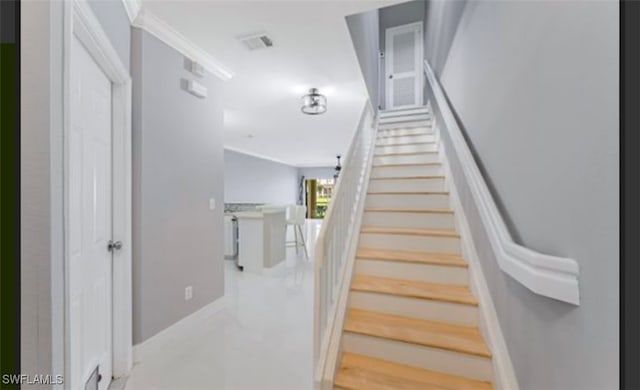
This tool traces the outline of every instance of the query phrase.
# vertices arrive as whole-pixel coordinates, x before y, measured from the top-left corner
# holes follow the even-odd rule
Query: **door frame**
[[[63,204],[64,226],[63,230],[64,274],[64,370],[66,378],[70,378],[70,338],[69,325],[70,321],[69,296],[69,223],[68,214],[69,206],[69,170],[70,98],[70,72],[71,44],[74,36],[80,41],[110,81],[112,88],[112,239],[122,241],[123,245],[122,249],[112,254],[112,347],[112,375],[115,379],[126,375],[131,371],[133,360],[132,325],[132,174],[131,141],[132,83],[130,75],[86,0],[65,0],[64,4],[63,25],[63,157]]]
[[[418,107],[423,106],[423,88],[424,84],[423,75],[422,64],[424,60],[424,49],[423,22],[420,21],[392,27],[385,28],[385,72],[384,76],[385,80],[385,107],[387,110],[392,109]],[[392,82],[389,76],[393,61],[393,50],[389,50],[392,45],[391,40],[391,34],[401,30],[416,30],[419,29],[419,40],[415,41],[416,52],[417,54],[415,59],[416,63],[416,75],[415,84],[416,104],[412,105],[397,106],[393,106]]]

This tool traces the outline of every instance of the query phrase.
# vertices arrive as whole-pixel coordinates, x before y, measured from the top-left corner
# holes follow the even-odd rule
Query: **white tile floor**
[[[126,384],[126,390],[175,389],[305,390],[312,388],[312,373],[313,275],[313,264],[303,259],[302,250],[298,256],[294,248],[287,248],[287,260],[267,275],[252,274],[238,271],[232,261],[225,261],[225,277],[226,303],[224,308],[203,322],[201,328],[163,351],[152,359],[136,364]],[[307,221],[306,232],[310,257],[313,253],[315,240],[320,228],[319,221]]]

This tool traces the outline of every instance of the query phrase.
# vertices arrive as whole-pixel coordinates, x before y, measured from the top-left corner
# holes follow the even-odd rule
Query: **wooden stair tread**
[[[415,228],[393,227],[364,226],[363,226],[361,229],[361,233],[389,234],[396,235],[404,235],[427,236],[444,237],[459,238],[460,236],[455,230],[447,229],[431,229]]]
[[[475,306],[479,305],[476,299],[467,286],[444,284],[429,283],[411,280],[394,279],[376,276],[358,274],[354,276],[351,288],[352,291],[368,292],[439,301]]]
[[[376,153],[375,152],[374,157],[398,156],[408,156],[413,155],[432,154],[436,154],[439,152],[437,151],[421,151],[419,152],[401,152],[381,153]]]
[[[377,138],[380,139],[389,138],[408,137],[416,136],[433,135],[432,133],[422,132],[418,132],[420,133],[399,134],[387,135],[378,135]]]
[[[467,264],[460,255],[447,253],[423,252],[419,252],[392,250],[365,248],[358,248],[356,257],[362,259],[368,259],[405,262],[426,264],[451,266],[468,268]]]
[[[395,363],[362,355],[345,352],[343,356],[335,380],[335,385],[340,388],[352,390],[472,390],[492,390],[492,385],[487,382],[483,382],[462,377]]]
[[[391,177],[373,177],[369,180],[414,180],[435,179],[445,179],[445,175],[432,175],[430,176],[413,176],[399,177],[395,176]]]
[[[450,209],[408,209],[386,208],[365,208],[364,211],[367,212],[377,212],[400,213],[415,213],[436,214],[454,214],[454,211]]]
[[[439,162],[431,162],[429,163],[402,163],[380,164],[374,164],[373,163],[372,168],[393,167],[398,167],[419,166],[426,166],[441,165],[441,163]]]
[[[450,193],[446,191],[390,191],[368,191],[367,194],[376,195],[447,195]]]
[[[349,309],[343,331],[414,344],[487,358],[491,358],[491,354],[486,345],[477,327],[471,327],[439,322],[430,321],[356,309]]]
[[[437,142],[433,141],[421,141],[417,142],[407,142],[403,143],[383,144],[377,144],[374,146],[379,147],[385,147],[404,146],[419,145],[430,144],[434,144]]]

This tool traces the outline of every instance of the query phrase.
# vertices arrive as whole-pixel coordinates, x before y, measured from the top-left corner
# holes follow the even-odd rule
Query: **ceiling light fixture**
[[[337,179],[341,171],[342,167],[340,162],[341,156],[342,155],[338,155],[336,156],[337,160],[337,164],[335,168],[334,179],[338,180]]]
[[[311,88],[308,94],[302,97],[303,106],[301,107],[301,111],[305,114],[312,115],[316,115],[321,114],[326,112],[327,108],[327,100],[325,96],[320,94],[316,88]]]

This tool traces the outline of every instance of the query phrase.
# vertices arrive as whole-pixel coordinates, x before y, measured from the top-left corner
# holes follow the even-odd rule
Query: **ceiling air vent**
[[[238,38],[245,46],[250,51],[268,48],[273,46],[273,40],[266,33],[262,32],[263,33],[256,33],[245,35],[238,37]]]

